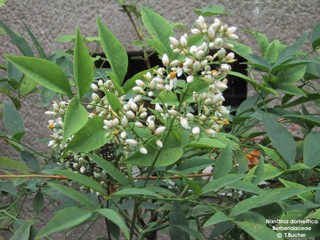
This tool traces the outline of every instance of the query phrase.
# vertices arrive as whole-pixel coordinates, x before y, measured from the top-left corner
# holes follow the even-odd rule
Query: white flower
[[[181,35],[180,42],[182,47],[185,48],[187,47],[187,35],[186,34],[182,36]]]
[[[134,97],[133,102],[137,103],[141,101],[143,97],[142,95],[138,95]]]
[[[182,127],[186,129],[190,129],[190,127],[187,119],[183,117],[180,118],[180,123]]]
[[[169,59],[167,54],[163,54],[162,58],[162,62],[164,66],[168,66],[169,64]]]
[[[155,135],[159,135],[163,133],[165,131],[166,127],[165,126],[161,126],[157,128],[154,133]]]
[[[231,52],[227,54],[225,58],[228,60],[231,60],[235,58],[235,54],[232,52]]]
[[[169,39],[171,43],[174,47],[178,47],[179,46],[179,42],[176,38],[172,37],[169,37]]]
[[[145,155],[148,153],[147,149],[144,147],[142,147],[139,149],[140,153],[141,153]]]
[[[53,111],[46,111],[45,114],[51,116],[57,116],[57,113]]]
[[[186,80],[187,80],[187,83],[192,83],[194,79],[194,76],[190,75],[189,75]]]
[[[99,95],[95,94],[97,93],[92,93],[92,100],[95,101],[99,101],[100,99]]]
[[[125,139],[126,139],[127,135],[126,131],[122,131],[120,134],[120,138]]]
[[[80,169],[80,173],[84,173],[86,170],[85,166],[82,166]]]
[[[231,66],[228,64],[221,64],[221,70],[228,73],[231,69]]]
[[[129,111],[126,112],[126,116],[131,119],[134,119],[135,117],[134,111],[133,113],[130,109]]]
[[[140,122],[135,122],[135,126],[138,127],[143,127],[144,125]]]
[[[213,136],[217,133],[212,129],[208,129],[206,131],[205,129],[205,133],[208,135]]]
[[[223,45],[223,40],[220,38],[216,38],[216,41],[215,39],[214,44],[215,48],[217,48],[217,49],[222,47]]]
[[[196,35],[202,34],[201,33],[201,31],[199,29],[195,28],[191,30],[192,33]]]
[[[155,110],[162,113],[163,111],[162,107],[157,103],[156,102],[155,109]]]
[[[162,148],[163,146],[163,142],[161,140],[157,140],[156,143],[159,148]]]
[[[133,146],[133,147],[137,145],[138,143],[136,140],[132,139],[126,139],[125,141],[128,145]]]
[[[149,82],[152,78],[152,76],[150,72],[147,72],[144,76]]]
[[[121,123],[122,127],[126,127],[128,124],[128,120],[126,116],[124,116],[121,121]]]
[[[48,145],[49,147],[53,146],[56,142],[56,140],[50,140]]]
[[[199,135],[200,133],[200,128],[197,126],[192,129],[192,134],[195,135]]]
[[[91,84],[91,87],[94,91],[98,91],[99,89],[97,85],[95,84]]]
[[[136,85],[140,87],[144,87],[145,85],[145,83],[141,80],[139,79],[135,81]]]

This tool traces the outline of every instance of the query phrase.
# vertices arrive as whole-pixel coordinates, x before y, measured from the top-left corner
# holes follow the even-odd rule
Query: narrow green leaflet
[[[271,148],[269,148],[259,144],[259,147],[263,148],[262,149],[269,158],[277,163],[282,169],[286,169],[287,168],[287,164],[286,163],[277,151]]]
[[[121,218],[118,213],[113,210],[104,208],[105,209],[98,209],[94,211],[100,214],[108,219],[117,225],[120,229],[124,235],[125,237],[129,239],[129,230],[125,223],[124,222]]]
[[[114,93],[108,91],[106,92],[105,93],[109,103],[110,104],[113,111],[117,113],[118,113],[122,110],[122,106],[119,99]]]
[[[216,139],[210,138],[202,138],[196,141],[193,141],[189,142],[186,146],[186,148],[190,147],[191,148],[215,148],[222,149],[226,147],[226,144]]]
[[[78,191],[70,187],[69,187],[51,182],[49,182],[48,185],[52,188],[57,190],[63,193],[69,197],[83,205],[88,206],[86,207],[92,208],[94,207],[90,200]]]
[[[233,162],[233,158],[232,147],[231,143],[228,143],[226,147],[222,150],[217,159],[215,165],[214,169],[214,173],[213,178],[216,179],[217,179],[224,176],[228,174],[232,168]]]
[[[103,129],[104,123],[104,118],[102,117],[95,117],[93,118],[88,120],[84,127],[79,130],[74,136],[73,138],[67,146],[65,152],[66,153],[70,150],[71,150],[75,152],[89,152],[93,150],[95,150],[109,142],[111,139],[111,137],[107,138],[105,136],[106,132],[107,131]]]
[[[41,191],[38,191],[35,196],[33,200],[33,201],[32,205],[35,212],[38,215],[38,217],[41,212],[44,206],[44,197]]]
[[[257,55],[253,54],[247,54],[246,57],[246,59],[251,63],[249,64],[264,71],[269,72],[270,68],[271,70],[271,66],[267,61],[267,60]]]
[[[280,85],[289,84],[293,84],[300,80],[304,75],[307,67],[306,65],[302,65],[300,66],[295,66],[297,67],[287,69],[283,71],[277,75],[276,84],[276,86]]]
[[[277,91],[271,88],[269,88],[256,82],[256,81],[250,78],[243,74],[236,72],[231,71],[229,74],[230,75],[238,77],[244,80],[248,83],[255,89],[259,90],[263,92],[270,93],[277,96],[278,95]]]
[[[143,6],[141,6],[142,21],[144,25],[154,39],[159,40],[159,42],[163,43],[169,55],[173,51],[170,47],[170,42],[169,38],[170,36],[174,36],[174,32],[172,27],[170,23],[164,18],[158,14],[151,10]]]
[[[272,203],[284,200],[298,195],[304,193],[315,190],[316,188],[311,187],[303,189],[288,187],[286,188],[281,188],[275,189],[272,191],[268,191],[260,195],[253,198],[249,198],[242,201],[235,205],[231,211],[230,215],[228,216],[233,217],[234,217],[241,214],[246,212],[252,209],[267,205]]]
[[[313,28],[311,37],[312,45],[313,49],[317,49],[315,48],[319,47],[320,43],[320,22],[318,22],[318,24]]]
[[[234,221],[235,224],[250,235],[253,239],[257,240],[276,239],[284,239],[279,235],[277,235],[277,233],[271,229],[265,226],[258,223],[246,221]]]
[[[38,160],[34,155],[27,151],[22,151],[21,153],[20,151],[21,158],[26,164],[27,166],[35,172],[38,173],[41,171],[41,168],[40,164]]]
[[[79,99],[81,99],[88,91],[94,79],[94,67],[93,60],[89,54],[87,47],[85,45],[82,40],[81,34],[79,29],[78,28],[76,39],[74,54],[74,77],[78,95]]]
[[[3,107],[3,118],[4,126],[11,136],[12,135],[19,133],[26,131],[25,130],[23,119],[20,114],[12,104],[11,104],[6,100],[4,100]]]
[[[307,187],[305,186],[304,185],[293,182],[292,182],[279,178],[280,182],[285,186],[288,187],[292,187],[297,188],[304,189]],[[314,202],[314,194],[311,192],[307,192],[299,195],[297,196],[302,199],[302,200]]]
[[[27,221],[23,221],[16,231],[15,232],[11,237],[10,240],[29,240],[30,238],[32,223],[33,222]]]
[[[28,45],[27,41],[9,28],[5,23],[0,20],[0,27],[4,28],[3,29],[10,38],[12,42],[16,45],[23,55],[28,56],[34,56],[34,54],[31,47]]]
[[[70,208],[65,208],[57,212],[55,215],[43,229],[38,233],[37,238],[38,239],[43,238],[55,232],[63,230],[69,228],[73,227],[82,223],[91,217],[92,213],[92,212],[82,208],[76,207],[68,207]]]
[[[24,164],[15,160],[13,160],[4,156],[0,156],[0,169],[16,170],[29,171],[31,170]]]
[[[55,174],[67,177],[68,178],[85,186],[105,196],[107,196],[107,193],[105,189],[97,182],[91,178],[81,174],[72,172],[68,170],[46,170],[45,173],[51,174]]]
[[[206,227],[217,224],[218,223],[227,221],[231,220],[223,213],[224,212],[218,211],[213,215],[204,223],[204,227]]]
[[[320,134],[318,133],[312,133],[308,134],[306,138],[305,138],[303,150],[303,160],[304,164],[311,168],[313,168],[319,165],[320,163],[320,150],[319,146],[320,140]]]
[[[24,76],[21,81],[20,86],[20,94],[25,95],[31,92],[36,89],[36,88],[38,85],[38,83],[33,80],[29,77],[28,76]]]
[[[92,154],[86,154],[96,163],[109,175],[119,183],[125,186],[128,185],[127,179],[126,179],[125,175],[121,172],[110,162],[102,158]]]
[[[176,162],[182,157],[184,152],[182,147],[181,140],[177,138],[174,134],[170,134],[162,149],[161,149],[156,161],[155,166],[159,167],[162,166],[167,166]],[[152,165],[158,150],[157,151],[156,139],[152,138],[151,140],[147,142],[144,146],[147,150],[149,154],[143,154],[139,151],[138,151],[128,158],[125,161],[131,164],[139,166],[150,166]]]
[[[66,142],[68,138],[79,130],[87,123],[88,119],[88,113],[85,107],[79,102],[78,98],[74,97],[70,102],[67,108],[66,113],[64,119],[63,134],[64,132],[64,141]]]
[[[248,32],[255,36],[256,39],[259,45],[261,52],[264,54],[266,50],[269,45],[269,41],[268,37],[264,34],[256,31],[250,31]]]
[[[98,17],[97,19],[98,29],[102,47],[109,63],[117,79],[119,85],[122,85],[125,76],[127,72],[128,64],[128,57],[126,51],[124,47],[120,42],[109,30],[102,22]]]
[[[34,45],[36,48],[40,57],[44,59],[48,58],[47,57],[44,50],[37,39],[34,35],[30,29],[24,22],[23,20],[22,22],[23,24]]]
[[[252,54],[253,53],[252,49],[248,46],[240,43],[233,43],[234,47],[233,46],[232,51],[245,58],[248,54]]]
[[[220,5],[211,5],[201,9],[194,9],[194,12],[199,15],[205,16],[206,17],[218,15],[226,15],[231,13],[227,13],[224,11],[224,7]]]
[[[272,144],[287,163],[289,166],[293,165],[295,160],[296,154],[296,148],[294,139],[291,133],[273,117],[268,114],[261,111],[259,111],[262,117],[262,120],[264,124],[267,134],[270,139]]]
[[[158,95],[159,96],[150,103],[154,104],[158,103],[160,104],[177,105],[179,104],[179,101],[176,94],[171,91],[163,91]]]
[[[190,240],[190,236],[189,233],[176,226],[176,225],[183,226],[188,226],[188,222],[187,221],[184,213],[179,203],[177,202],[173,202],[169,217],[169,227],[170,239],[189,240]]]
[[[47,60],[32,57],[16,56],[8,56],[7,54],[6,59],[22,72],[38,83],[49,89],[53,91],[71,96],[72,94],[68,79],[64,72],[59,66],[54,63]]]
[[[275,62],[277,60],[278,56],[278,52],[277,45],[275,41],[272,41],[268,46],[265,52],[265,59],[271,64]]]
[[[146,196],[158,198],[162,198],[162,196],[150,190],[142,188],[124,188],[118,191],[117,191],[110,196],[114,198],[126,196]]]
[[[242,179],[247,175],[244,174],[229,174],[213,180],[212,181],[205,185],[202,189],[202,194],[206,194],[212,192],[216,192],[221,189],[229,185]]]

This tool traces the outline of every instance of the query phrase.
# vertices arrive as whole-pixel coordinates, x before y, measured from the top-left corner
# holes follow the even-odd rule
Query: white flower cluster
[[[89,117],[102,116],[104,120],[105,137],[112,137],[112,143],[116,150],[109,154],[116,159],[120,159],[114,155],[119,154],[125,158],[137,152],[141,154],[149,154],[146,144],[151,138],[155,138],[156,147],[159,151],[164,145],[169,129],[181,127],[190,131],[190,139],[197,139],[201,136],[213,137],[227,121],[228,109],[222,105],[224,101],[223,92],[227,87],[227,75],[231,69],[230,63],[235,61],[233,52],[227,53],[226,49],[233,47],[229,41],[239,38],[234,34],[236,28],[224,25],[217,19],[208,27],[201,15],[196,21],[195,26],[191,31],[192,39],[186,33],[178,39],[170,37],[172,53],[160,56],[164,67],[153,68],[141,78],[136,80],[132,90],[136,94],[119,95],[111,80],[101,80],[91,85],[93,91],[92,100],[87,106],[90,110]],[[62,153],[68,143],[63,143],[63,120],[67,105],[67,102],[54,103],[52,111],[45,112],[55,118],[49,121],[49,128],[53,129],[52,139],[48,145]],[[84,174],[90,174],[95,178],[101,179],[105,174],[83,154],[74,154],[72,158],[69,156],[65,159],[67,167]],[[112,92],[119,100],[120,106],[115,110],[109,101],[107,92]],[[211,55],[211,49],[216,52]],[[167,103],[167,97],[171,100]]]

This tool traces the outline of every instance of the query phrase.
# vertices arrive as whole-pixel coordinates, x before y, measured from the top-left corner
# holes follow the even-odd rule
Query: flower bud
[[[126,127],[128,124],[128,120],[126,116],[124,116],[121,121],[121,123],[122,127]]]
[[[84,173],[86,170],[85,166],[82,166],[80,169],[80,173]]]
[[[163,133],[165,131],[166,127],[165,126],[161,126],[157,128],[154,133],[155,135],[159,135]]]
[[[192,134],[195,135],[199,135],[200,133],[200,128],[197,126],[192,129]]]
[[[231,52],[227,54],[225,58],[228,60],[231,60],[235,58],[235,54],[232,52]]]
[[[142,147],[139,149],[140,153],[141,153],[145,155],[148,153],[147,149],[144,147]]]
[[[138,143],[136,140],[132,139],[126,139],[125,141],[128,145],[133,146],[133,147],[137,145]]]
[[[201,31],[199,29],[195,28],[191,30],[191,34],[192,33],[196,35],[200,35],[201,33]]]
[[[155,110],[161,113],[163,112],[163,110],[161,106],[157,103],[156,102],[155,109]]]
[[[91,84],[91,89],[92,87],[93,91],[98,91],[99,89],[97,85],[95,84]]]
[[[156,143],[159,148],[162,148],[163,146],[163,142],[161,140],[157,140]]]
[[[187,119],[183,117],[180,118],[180,123],[182,127],[186,129],[190,129],[190,127]]]
[[[184,35],[182,37],[181,35],[180,41],[182,48],[186,48],[188,43],[187,42],[187,37],[188,36]]]
[[[215,39],[214,44],[215,48],[217,48],[217,49],[222,47],[223,45],[223,40],[220,38],[216,38],[216,41]]]
[[[189,83],[193,82],[194,78],[194,76],[190,75],[189,75],[186,80],[187,80],[187,83]]]
[[[163,54],[162,58],[162,62],[164,66],[168,66],[169,64],[169,59],[167,54]]]
[[[172,37],[169,37],[169,39],[171,43],[174,47],[178,47],[179,46],[179,42],[176,38]]]
[[[144,125],[140,122],[135,122],[135,126],[138,127],[143,127]]]
[[[126,116],[130,119],[134,119],[135,117],[134,111],[133,113],[130,109],[129,111],[126,112]]]
[[[145,85],[145,83],[141,80],[139,79],[135,81],[136,85],[143,88]]]

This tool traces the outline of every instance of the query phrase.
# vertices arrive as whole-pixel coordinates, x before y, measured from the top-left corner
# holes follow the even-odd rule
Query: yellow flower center
[[[48,126],[49,129],[54,129],[55,127],[54,123],[50,123]]]
[[[171,80],[172,79],[176,78],[176,72],[170,72],[169,76]]]

